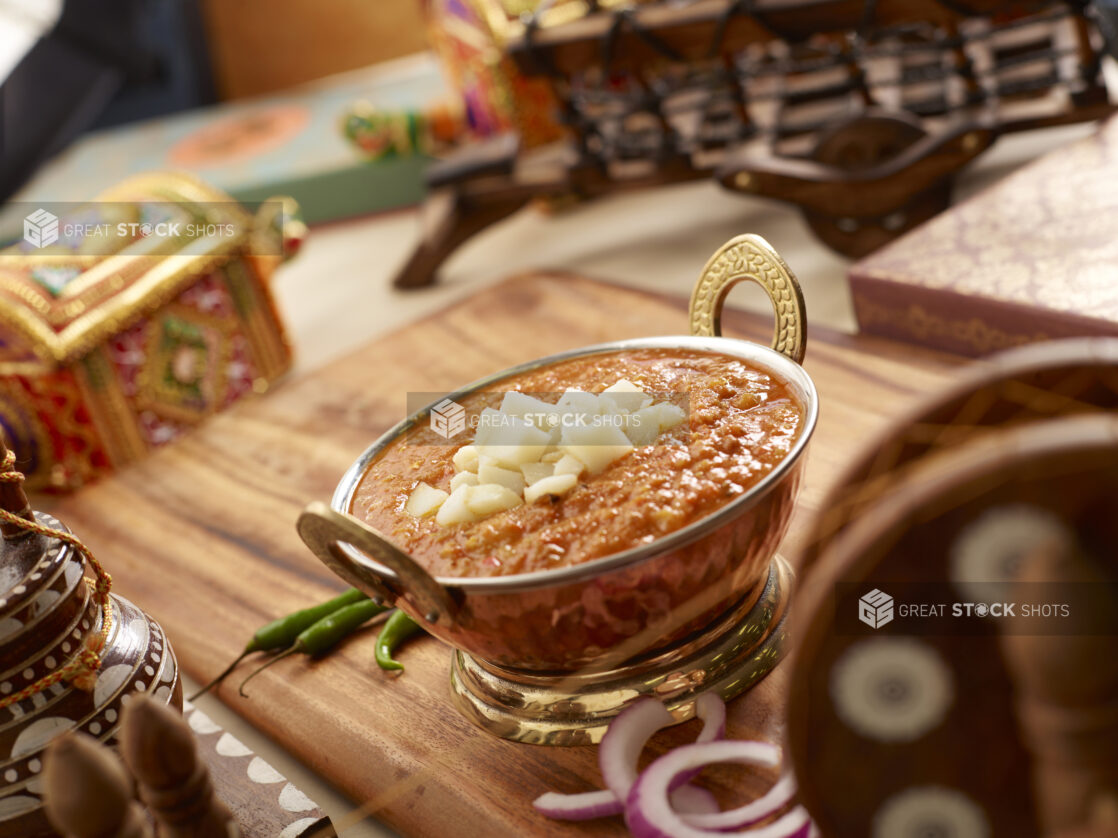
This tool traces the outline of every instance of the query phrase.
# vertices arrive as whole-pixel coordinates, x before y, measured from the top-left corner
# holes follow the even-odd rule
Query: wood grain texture
[[[684,301],[568,276],[541,275],[514,278],[383,338],[312,374],[289,380],[262,398],[243,403],[153,457],[67,499],[40,499],[103,556],[121,593],[144,605],[165,627],[186,670],[203,682],[234,658],[255,628],[273,618],[334,594],[342,586],[301,544],[293,526],[298,513],[310,499],[328,500],[341,473],[373,439],[404,415],[407,392],[447,390],[512,364],[593,342],[683,332],[687,321]],[[534,813],[529,802],[545,790],[572,792],[601,787],[595,748],[546,748],[502,742],[469,726],[449,705],[449,649],[429,638],[418,639],[400,654],[408,669],[399,679],[379,671],[373,662],[373,632],[362,632],[322,661],[286,660],[251,683],[246,700],[236,696],[236,676],[218,692],[223,700],[380,818],[406,835],[624,835],[620,818],[573,825],[546,822]],[[850,337],[812,330],[806,364],[821,392],[821,420],[809,452],[808,476],[784,551],[793,558],[804,539],[805,523],[844,463],[894,416],[946,381],[958,360],[879,339]],[[787,668],[780,668],[730,708],[731,735],[778,739]],[[724,332],[770,342],[771,320],[727,311]],[[695,736],[695,722],[656,737],[654,752]],[[757,787],[758,779],[728,768],[714,784]]]

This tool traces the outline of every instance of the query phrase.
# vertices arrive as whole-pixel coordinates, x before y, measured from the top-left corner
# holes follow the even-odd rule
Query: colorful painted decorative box
[[[24,239],[0,252],[0,423],[32,488],[66,491],[145,455],[246,394],[262,391],[291,365],[291,351],[267,284],[273,270],[296,246],[305,231],[288,198],[265,201],[254,218],[230,197],[183,174],[157,173],[132,177],[85,205],[25,206]]]
[[[503,51],[506,43],[523,32],[522,14],[534,11],[542,0],[424,0],[423,5],[431,43],[463,101],[469,130],[480,138],[507,132],[517,132],[524,147],[533,147],[559,138],[562,133],[557,102],[545,80],[524,78]],[[553,0],[546,15],[548,25],[567,21],[585,13],[585,3],[580,0]],[[605,0],[603,7],[619,3]]]
[[[852,266],[849,275],[856,314],[861,330],[977,357],[1025,343],[1077,336],[1118,335],[1118,134],[1118,118],[1110,118],[1095,134],[1040,158],[967,201],[947,211]]]

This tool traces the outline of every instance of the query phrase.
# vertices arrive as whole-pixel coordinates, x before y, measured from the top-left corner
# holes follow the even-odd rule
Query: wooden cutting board
[[[447,390],[513,364],[574,347],[606,340],[683,332],[687,302],[570,276],[536,275],[512,279],[382,338],[312,374],[289,380],[264,397],[235,406],[199,431],[113,477],[68,498],[39,500],[81,535],[112,571],[117,590],[151,612],[165,628],[187,673],[204,682],[235,656],[256,627],[278,616],[328,597],[343,586],[302,546],[293,526],[300,509],[312,499],[328,500],[342,472],[373,439],[404,416],[407,392]],[[287,659],[256,679],[240,699],[235,676],[219,692],[223,700],[374,814],[406,835],[624,835],[619,817],[577,825],[544,821],[531,810],[530,800],[547,790],[573,792],[602,787],[594,747],[558,748],[507,743],[475,729],[451,708],[448,683],[449,650],[426,636],[402,651],[407,671],[398,679],[376,669],[371,631],[350,639],[324,660]],[[783,552],[794,559],[805,524],[842,465],[891,418],[949,379],[958,359],[882,340],[811,330],[806,365],[821,393],[821,418],[809,454],[806,484]],[[781,667],[731,706],[730,735],[778,740],[787,668]],[[725,331],[769,343],[771,318],[726,312]],[[696,733],[695,722],[657,736],[654,751],[686,741]],[[748,776],[728,768],[711,779],[715,785],[749,785]]]

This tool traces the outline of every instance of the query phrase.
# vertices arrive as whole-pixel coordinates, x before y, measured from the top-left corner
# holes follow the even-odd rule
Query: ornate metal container
[[[372,459],[415,423],[428,421],[429,407],[399,425],[369,447],[340,481],[330,506],[312,504],[299,521],[300,534],[316,555],[347,581],[399,606],[457,650],[451,684],[460,708],[482,727],[507,738],[550,744],[578,744],[598,740],[611,717],[642,694],[657,694],[681,719],[690,715],[696,695],[712,689],[728,697],[750,687],[779,661],[783,639],[782,622],[790,589],[790,571],[775,553],[790,520],[808,444],[819,412],[815,386],[801,366],[806,328],[799,286],[783,261],[760,237],[742,236],[728,243],[710,259],[697,285],[691,303],[691,336],[653,338],[589,346],[505,370],[451,395],[454,399],[509,376],[570,358],[629,349],[704,350],[742,358],[786,381],[804,407],[803,431],[783,460],[759,483],[710,515],[650,543],[569,568],[489,578],[435,578],[370,527],[348,514],[356,486]],[[772,347],[720,337],[719,314],[729,286],[747,278],[766,289],[776,309],[777,334]]]
[[[48,823],[42,805],[42,753],[51,740],[67,730],[78,730],[109,743],[115,738],[122,707],[132,695],[145,692],[181,710],[182,694],[176,658],[160,626],[126,599],[109,593],[103,606],[93,585],[87,583],[88,561],[74,545],[52,535],[32,532],[10,521],[15,517],[33,520],[40,528],[69,533],[65,526],[50,515],[30,511],[20,488],[12,482],[0,483],[0,507],[6,510],[0,549],[0,811],[0,838],[36,838],[56,835]],[[91,649],[102,645],[97,670],[50,683]]]

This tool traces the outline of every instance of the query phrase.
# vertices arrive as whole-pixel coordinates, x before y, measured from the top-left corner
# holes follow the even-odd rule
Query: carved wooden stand
[[[573,196],[580,198],[711,177],[731,191],[788,201],[801,208],[807,223],[827,245],[848,256],[863,256],[947,207],[952,175],[1009,131],[1099,118],[1111,109],[1099,69],[1105,42],[1078,4],[1057,2],[837,0],[809,5],[789,0],[700,0],[690,3],[648,2],[631,7],[600,0],[581,13],[549,8],[508,25],[503,46],[521,74],[549,81],[570,139],[521,153],[516,136],[504,136],[468,147],[430,168],[421,242],[394,280],[399,288],[431,284],[440,265],[462,242],[538,197]]]

